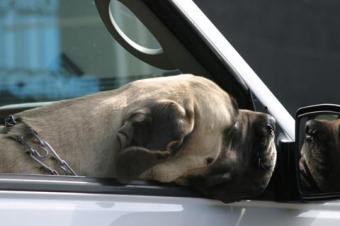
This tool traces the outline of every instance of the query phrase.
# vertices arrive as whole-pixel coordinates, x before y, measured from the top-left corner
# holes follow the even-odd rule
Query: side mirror
[[[298,110],[296,116],[296,134],[295,165],[298,189],[301,198],[307,200],[321,199],[325,198],[340,197],[340,105],[326,104],[318,105],[305,107]]]

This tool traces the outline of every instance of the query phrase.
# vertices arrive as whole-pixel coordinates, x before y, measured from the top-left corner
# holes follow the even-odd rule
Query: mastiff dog
[[[161,182],[171,182],[192,187],[211,197],[226,201],[232,201],[260,194],[266,186],[272,174],[276,159],[274,136],[275,119],[267,114],[238,109],[237,104],[227,93],[211,81],[202,77],[190,75],[175,76],[138,80],[114,90],[74,99],[62,101],[47,106],[18,113],[8,118],[0,136],[0,172],[7,173],[40,174],[44,172],[52,174],[81,175],[93,177],[113,177],[124,183],[134,180],[151,180]]]
[[[305,126],[305,136],[301,150],[301,157],[299,163],[300,173],[302,181],[302,186],[305,191],[316,192],[329,192],[340,191],[340,167],[339,163],[340,159],[340,119],[334,120],[329,120],[313,119],[308,121]]]

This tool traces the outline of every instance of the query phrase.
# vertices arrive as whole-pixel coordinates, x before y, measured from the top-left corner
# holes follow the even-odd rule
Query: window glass
[[[131,55],[116,42],[105,28],[98,14],[95,4],[92,0],[1,0],[0,6],[0,106],[8,104],[57,100],[80,96],[96,92],[115,88],[132,80],[149,77],[177,73],[163,70],[147,64]],[[154,37],[148,34],[146,29],[143,29],[142,24],[128,20],[124,22],[126,18],[132,18],[128,13],[115,13],[115,18],[119,23],[120,28],[129,35],[134,35],[134,41],[150,48],[157,48],[158,44]]]
[[[147,48],[156,49],[162,48],[156,39],[140,20],[131,12],[129,8],[124,5],[119,1],[114,0],[110,2],[109,8],[112,19],[117,25],[124,34],[132,41]]]

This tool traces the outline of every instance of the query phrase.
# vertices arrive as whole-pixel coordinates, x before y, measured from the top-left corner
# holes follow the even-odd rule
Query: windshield
[[[0,6],[0,106],[9,104],[48,101],[52,101],[80,96],[104,90],[112,89],[136,79],[178,73],[178,71],[167,71],[150,65],[133,56],[117,43],[107,31],[99,16],[94,0],[1,0]],[[153,48],[158,46],[157,40],[137,21],[130,15],[128,10],[119,5],[115,4],[114,10],[114,17],[122,30],[130,36],[136,38],[140,44]]]

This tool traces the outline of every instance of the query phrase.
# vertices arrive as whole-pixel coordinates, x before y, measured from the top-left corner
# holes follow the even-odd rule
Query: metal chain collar
[[[16,141],[24,146],[24,151],[29,154],[32,159],[39,164],[41,169],[52,175],[71,175],[75,176],[77,175],[67,162],[60,157],[50,144],[38,136],[37,132],[32,129],[33,128],[28,127],[28,131],[29,131],[28,135],[24,136],[16,135],[9,137]],[[8,128],[12,127],[17,124],[16,118],[11,114],[5,121],[5,126]],[[43,162],[49,159],[55,160],[59,168],[58,170],[54,169],[46,164],[47,163]]]

